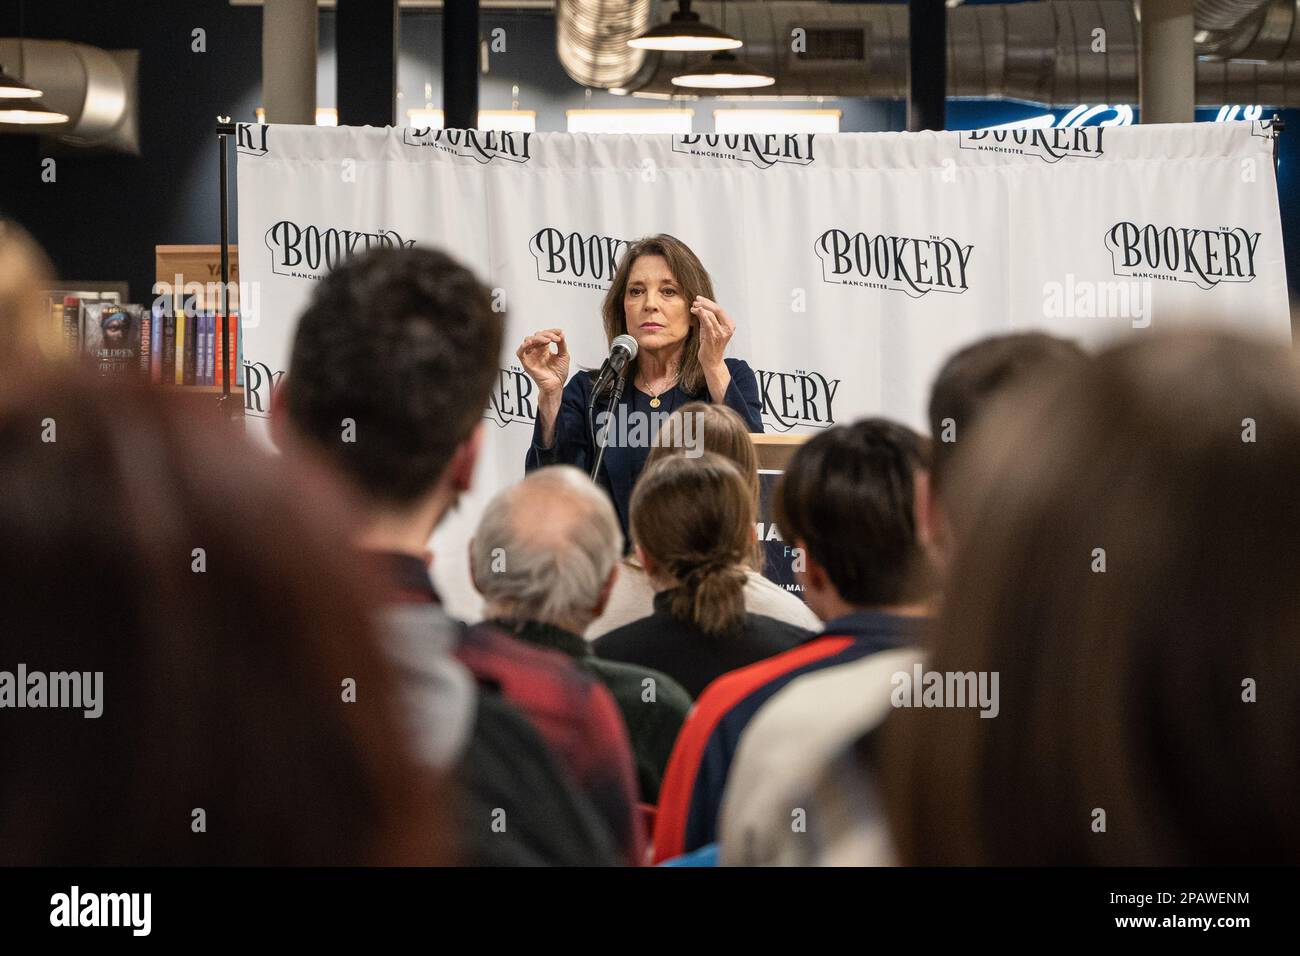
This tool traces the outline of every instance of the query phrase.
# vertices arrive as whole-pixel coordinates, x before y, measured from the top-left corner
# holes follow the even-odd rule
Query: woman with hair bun
[[[810,632],[770,617],[745,612],[746,567],[754,551],[756,503],[751,488],[731,460],[707,452],[698,457],[667,456],[649,466],[638,481],[631,498],[631,531],[637,557],[655,590],[652,615],[611,631],[593,644],[598,656],[653,668],[673,676],[694,698],[719,675],[788,650],[810,636]]]

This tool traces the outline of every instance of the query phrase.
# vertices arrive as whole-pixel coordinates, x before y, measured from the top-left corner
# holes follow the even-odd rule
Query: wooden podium
[[[783,472],[797,448],[812,436],[805,434],[764,433],[750,435],[755,448],[760,471]]]

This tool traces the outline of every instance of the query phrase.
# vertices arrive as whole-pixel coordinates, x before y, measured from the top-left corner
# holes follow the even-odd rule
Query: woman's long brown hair
[[[446,862],[442,788],[415,764],[397,705],[397,691],[373,627],[378,587],[352,549],[354,528],[341,492],[326,474],[266,456],[220,419],[182,414],[172,400],[138,387],[102,385],[70,375],[0,387],[0,576],[0,667],[103,673],[101,717],[86,719],[80,711],[8,710],[0,721],[0,862],[10,865],[294,865]]]
[[[944,496],[958,544],[928,670],[999,674],[999,713],[990,720],[972,708],[896,709],[864,758],[879,759],[883,791],[900,855],[906,864],[1048,864],[1157,865],[1300,861],[1300,627],[1300,369],[1289,350],[1214,333],[1149,337],[1111,350],[1057,382],[1004,398],[957,456]]]
[[[738,633],[743,625],[745,610],[743,592],[746,579],[745,563],[751,558],[755,521],[755,502],[745,481],[733,463],[719,455],[706,453],[698,458],[667,456],[645,469],[632,492],[630,525],[633,538],[662,574],[677,580],[670,611],[675,618],[693,624],[710,637]]]
[[[625,252],[602,305],[602,316],[607,343],[611,345],[617,336],[628,332],[623,302],[632,266],[639,257],[650,255],[663,257],[689,304],[698,295],[713,299],[714,293],[710,277],[695,253],[682,241],[668,234],[660,234],[635,241]],[[700,392],[705,382],[703,369],[699,360],[699,326],[692,316],[691,327],[683,346],[678,383],[685,392],[692,394]]]

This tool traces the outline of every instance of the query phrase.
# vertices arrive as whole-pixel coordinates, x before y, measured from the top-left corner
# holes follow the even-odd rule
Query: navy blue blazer
[[[551,464],[569,464],[589,473],[596,456],[595,439],[588,425],[586,409],[594,386],[595,372],[583,371],[574,375],[565,386],[557,418],[554,445],[548,449],[540,446],[541,428],[540,418],[535,426],[533,441],[526,458],[525,472]],[[649,447],[627,447],[618,444],[615,435],[606,449],[597,481],[610,494],[626,539],[628,533],[629,505],[632,489],[649,453]],[[741,359],[725,358],[731,377],[724,403],[738,413],[753,433],[763,432],[760,391],[754,371]],[[633,411],[663,415],[692,401],[712,401],[706,384],[699,393],[688,393],[677,386],[660,395],[660,408],[650,409],[650,397],[634,387],[630,379],[615,411],[615,416]],[[603,397],[593,413],[593,419],[606,409],[608,399]]]

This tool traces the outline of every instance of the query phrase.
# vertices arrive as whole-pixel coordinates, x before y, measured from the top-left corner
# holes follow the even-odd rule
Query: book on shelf
[[[176,313],[176,326],[174,372],[172,383],[179,386],[184,385],[185,365],[185,343],[187,331],[190,323],[186,313],[183,308]]]
[[[162,353],[160,359],[160,375],[157,381],[162,384],[172,385],[175,380],[176,358],[177,316],[174,312],[167,311],[162,314],[163,329],[162,346]]]
[[[151,373],[152,339],[152,328],[153,320],[152,311],[138,306],[140,313],[140,345],[138,371],[142,380],[149,381]]]
[[[211,387],[215,384],[215,330],[216,318],[215,314],[210,313],[205,316],[205,333],[204,384]]]
[[[195,365],[198,334],[198,322],[200,314],[190,314],[186,313],[186,328],[181,359],[184,366],[183,378],[181,384],[188,386],[195,386]]]
[[[51,339],[60,343],[60,351],[66,358],[77,358],[84,354],[84,340],[82,330],[82,309],[84,305],[101,302],[121,304],[125,295],[118,289],[125,287],[115,283],[109,283],[110,288],[98,289],[93,287],[67,286],[62,288],[45,290],[42,294],[47,306],[53,335]]]
[[[151,338],[151,348],[149,378],[151,382],[159,384],[162,380],[163,347],[164,339],[164,328],[166,316],[166,309],[159,303],[155,303],[152,309]]]
[[[81,304],[81,334],[82,350],[101,376],[137,378],[141,376],[143,317],[144,309],[138,305],[95,302]]]
[[[232,367],[237,371],[231,383],[231,389],[243,385],[242,364],[242,343],[239,333],[238,313],[231,313],[231,316],[216,315],[214,329],[215,351],[214,386],[223,387],[226,371]],[[228,338],[225,345],[225,355],[222,346],[223,331],[227,330],[228,325]]]
[[[208,343],[207,336],[207,313],[200,312],[195,318],[197,330],[195,353],[195,369],[194,384],[201,386],[206,385],[206,363]]]
[[[81,349],[81,321],[80,317],[81,299],[76,296],[65,296],[62,301],[62,332],[65,354],[70,355],[79,354]]]

